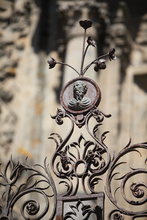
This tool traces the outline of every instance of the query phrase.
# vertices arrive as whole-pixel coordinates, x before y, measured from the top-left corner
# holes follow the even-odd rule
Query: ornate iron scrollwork
[[[147,186],[146,182],[145,175],[147,175],[147,170],[146,163],[147,161],[145,155],[143,155],[147,149],[147,143],[138,144],[130,146],[130,142],[113,160],[110,165],[107,176],[107,182],[106,186],[107,190],[107,194],[112,203],[116,206],[118,210],[115,212],[110,214],[110,219],[116,219],[116,215],[121,217],[117,219],[122,219],[123,219],[125,214],[126,215],[133,216],[132,219],[136,219],[140,217],[147,217],[147,212],[145,204],[146,204],[147,200]],[[137,163],[131,164],[128,165],[124,158],[127,156],[133,156],[133,153],[135,153]],[[141,167],[139,169],[139,162]],[[122,214],[118,214],[119,211]],[[135,209],[134,211],[134,207],[136,207]],[[144,179],[141,178],[144,177]],[[138,160],[137,158],[138,155]],[[118,184],[116,183],[119,182]]]
[[[104,58],[111,60],[115,59],[115,49],[112,49],[106,54],[97,58],[84,68],[84,60],[89,46],[95,46],[94,40],[89,36],[87,40],[87,45],[85,49],[86,30],[92,25],[92,21],[80,21],[81,26],[84,30],[84,38],[81,67],[80,72],[75,69],[71,66],[67,64],[59,62],[52,58],[49,59],[49,68],[53,68],[58,64],[63,64],[73,69],[79,76],[71,81],[63,88],[60,98],[63,109],[58,109],[56,115],[52,117],[58,125],[63,125],[66,118],[69,122],[70,128],[68,126],[67,136],[63,139],[58,133],[51,133],[49,139],[54,140],[56,147],[55,151],[51,160],[51,164],[52,170],[58,179],[60,184],[64,185],[65,189],[62,194],[57,193],[55,184],[49,171],[49,166],[46,158],[44,161],[44,166],[37,164],[33,165],[29,165],[27,160],[23,163],[16,163],[11,159],[7,164],[4,170],[0,172],[0,186],[2,193],[0,204],[0,220],[13,220],[17,219],[17,210],[22,218],[26,220],[38,220],[44,218],[52,220],[56,215],[58,220],[77,219],[80,212],[83,220],[88,220],[93,214],[96,219],[100,220],[104,220],[104,193],[96,191],[95,187],[102,179],[103,174],[106,174],[106,182],[105,187],[107,196],[115,207],[108,215],[108,219],[113,220],[124,220],[126,216],[136,220],[142,217],[147,217],[147,213],[145,206],[147,199],[146,193],[147,187],[146,183],[141,180],[142,174],[146,175],[147,171],[146,167],[147,160],[143,151],[147,150],[147,143],[130,146],[130,143],[120,152],[114,157],[111,156],[108,148],[105,143],[105,139],[108,131],[101,133],[99,129],[105,118],[109,118],[111,115],[107,115],[97,109],[101,99],[101,92],[97,84],[90,79],[84,76],[87,70],[93,65],[95,71],[106,68],[106,64]],[[137,163],[127,165],[126,158],[135,153],[138,157]],[[76,141],[72,139],[76,126],[79,128],[86,128],[82,134],[79,134]],[[96,204],[92,205],[86,202],[92,200],[96,200]],[[67,211],[64,206],[69,202]],[[14,208],[17,204],[19,211]],[[135,211],[130,208],[135,207]],[[94,119],[95,123],[90,122]],[[82,186],[80,189],[80,182]]]
[[[56,150],[53,156],[52,161],[52,168],[56,176],[61,179],[60,184],[65,184],[66,188],[66,192],[61,196],[73,196],[78,192],[79,182],[81,179],[82,183],[83,189],[85,193],[96,193],[94,187],[101,180],[100,175],[104,174],[108,168],[110,163],[111,159],[108,149],[104,142],[106,135],[108,131],[104,132],[99,139],[98,134],[99,127],[103,124],[104,117],[109,117],[112,115],[106,115],[97,109],[101,99],[101,93],[100,89],[96,83],[92,80],[83,76],[92,65],[96,66],[94,68],[95,72],[99,69],[104,69],[106,66],[104,58],[111,60],[115,59],[115,49],[112,49],[106,54],[97,58],[85,67],[84,66],[84,62],[87,51],[90,46],[95,46],[94,40],[90,37],[88,37],[87,42],[87,46],[85,46],[86,34],[86,30],[91,27],[92,23],[93,22],[85,20],[86,21],[80,21],[80,25],[84,30],[84,37],[82,57],[81,68],[80,72],[75,69],[71,66],[67,64],[59,62],[52,58],[49,59],[49,68],[53,68],[57,64],[61,64],[66,65],[74,70],[79,76],[79,77],[72,80],[73,81],[68,82],[61,92],[60,100],[62,106],[64,110],[58,109],[56,116],[51,117],[60,125],[64,123],[64,118],[68,118],[71,123],[71,128],[68,133],[66,138],[63,141],[62,138],[59,134],[54,133],[50,135],[49,139],[53,139],[56,144]],[[87,134],[87,135],[80,134],[77,141],[70,141],[75,129],[75,125],[81,128],[85,125]],[[93,128],[88,124],[93,117],[96,121],[96,125],[93,126]],[[90,139],[87,139],[87,136],[90,136]]]
[[[56,194],[56,189],[54,183],[50,174],[48,164],[46,158],[44,162],[44,167],[38,164],[32,165],[34,166],[29,165],[27,160],[23,163],[16,163],[11,159],[7,164],[4,170],[0,172],[0,186],[2,194],[1,198],[0,209],[0,220],[7,220],[18,219],[17,216],[21,217],[26,220],[30,219],[31,220],[38,220],[42,218],[47,215],[47,219],[53,219],[55,212],[57,195]],[[17,213],[15,207],[15,206],[20,207]]]
[[[107,147],[104,142],[105,137],[108,132],[104,132],[101,136],[100,141],[97,135],[97,131],[105,117],[110,117],[110,115],[105,115],[101,112],[94,108],[89,112],[85,115],[83,115],[83,119],[77,122],[77,116],[74,116],[66,112],[60,113],[63,111],[59,110],[57,111],[57,115],[53,117],[56,121],[59,124],[63,123],[63,119],[67,116],[70,120],[71,124],[71,128],[65,140],[62,140],[61,136],[54,133],[50,135],[49,139],[54,139],[56,146],[56,150],[53,156],[52,163],[52,168],[56,176],[64,180],[59,183],[66,183],[67,191],[64,196],[74,195],[77,193],[79,182],[81,178],[84,191],[87,193],[86,186],[88,185],[90,192],[94,193],[94,185],[102,179],[97,176],[104,174],[108,167],[110,162],[110,155]],[[69,143],[71,137],[74,131],[75,124],[80,127],[85,125],[87,129],[87,133],[92,137],[92,140],[88,140],[82,135],[80,135],[77,142],[76,141]],[[89,127],[89,120],[94,117],[98,123],[94,127],[92,131]],[[77,180],[76,185],[74,182],[75,190],[73,187],[73,178]],[[80,174],[78,169],[80,166]],[[75,150],[73,155],[72,151]]]
[[[81,213],[83,217],[83,220],[88,220],[89,217],[94,214],[94,216],[98,216],[99,214],[99,208],[100,207],[96,206],[93,208],[92,209],[91,205],[90,205],[83,204],[85,203],[80,200],[74,205],[70,205],[70,207],[71,211],[67,212],[64,217],[64,220],[68,219],[72,219],[70,218],[74,219],[72,220],[76,219],[78,213]]]
[[[89,46],[95,46],[94,40],[89,36],[87,40],[87,46],[85,46],[86,30],[93,24],[89,21],[86,20],[79,23],[84,30],[84,39],[82,57],[81,68],[80,72],[75,69],[70,65],[56,61],[52,58],[48,61],[49,65],[49,68],[53,68],[57,64],[61,64],[66,65],[74,70],[79,76],[79,77],[67,83],[67,85],[62,90],[60,98],[61,104],[64,110],[58,109],[56,116],[51,117],[60,125],[64,123],[64,119],[68,118],[71,124],[71,128],[68,131],[67,137],[63,140],[59,134],[52,133],[49,138],[54,140],[56,144],[56,149],[52,159],[52,168],[56,176],[61,179],[60,184],[64,184],[66,188],[65,192],[60,196],[63,198],[73,197],[77,194],[80,180],[81,181],[84,193],[90,195],[96,193],[95,186],[102,180],[102,176],[107,170],[107,177],[105,186],[107,195],[110,200],[115,206],[117,209],[112,210],[107,219],[118,220],[124,220],[126,216],[130,216],[134,219],[140,217],[146,217],[147,215],[146,210],[140,210],[138,209],[146,203],[146,184],[142,182],[136,182],[132,179],[137,175],[146,174],[147,172],[145,168],[131,167],[125,161],[125,156],[128,156],[134,152],[141,156],[140,149],[147,149],[147,143],[130,146],[130,142],[118,155],[113,158],[111,158],[109,151],[104,142],[108,131],[106,131],[100,135],[99,127],[101,126],[105,117],[109,117],[112,115],[106,115],[97,109],[101,99],[101,92],[97,84],[88,78],[84,77],[85,74],[91,65],[95,65],[94,68],[95,71],[106,68],[106,59],[107,57],[110,61],[115,59],[115,48],[111,49],[107,54],[99,57],[93,61],[84,68],[84,60]],[[79,208],[82,203],[79,199],[75,205],[70,206],[71,210],[65,214],[64,219],[68,219],[69,218],[74,219]],[[81,128],[85,126],[87,134],[86,135],[80,134],[77,141],[70,141],[75,129],[75,125]],[[87,215],[93,212],[90,207],[82,205],[83,219],[88,219]],[[138,207],[135,211],[131,211],[131,208],[128,206],[129,210],[124,206],[123,201],[119,202],[121,195],[126,204],[132,206]],[[90,124],[90,119],[95,118],[96,122],[93,128]],[[127,168],[126,173],[124,173],[125,169],[119,170],[122,165],[128,165]],[[126,188],[130,190],[130,199],[127,197]],[[119,191],[119,200],[116,197]],[[130,185],[128,185],[129,180],[131,180]],[[114,182],[119,181],[118,185]],[[117,188],[114,190],[114,185]]]

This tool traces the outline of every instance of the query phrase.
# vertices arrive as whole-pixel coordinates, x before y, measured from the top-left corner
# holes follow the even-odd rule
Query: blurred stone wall
[[[131,1],[106,0],[102,1],[94,0],[68,1],[57,0],[0,0],[0,56],[1,60],[0,65],[0,161],[5,162],[9,159],[11,154],[15,158],[28,157],[35,162],[39,163],[43,163],[45,156],[51,157],[52,153],[55,149],[51,146],[52,142],[48,141],[48,137],[51,132],[58,132],[65,137],[65,130],[57,126],[50,116],[56,114],[56,109],[60,107],[59,98],[62,87],[71,79],[76,77],[70,69],[57,66],[52,70],[48,70],[47,60],[49,56],[53,57],[60,61],[67,62],[80,69],[80,63],[82,43],[82,31],[79,27],[78,21],[82,19],[91,19],[94,23],[92,28],[88,34],[92,36],[97,42],[97,50],[91,49],[86,58],[88,62],[97,56],[106,52],[111,48],[115,48],[118,59],[113,62],[109,62],[106,69],[96,74],[92,68],[86,76],[94,79],[98,84],[102,92],[102,100],[100,104],[99,109],[106,113],[112,113],[112,118],[105,120],[103,130],[111,130],[106,142],[112,152],[118,152],[129,142],[130,136],[133,143],[147,141],[147,13],[145,1],[141,1],[137,0]]]

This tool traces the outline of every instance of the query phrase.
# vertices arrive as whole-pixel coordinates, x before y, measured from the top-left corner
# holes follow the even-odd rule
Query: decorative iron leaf
[[[101,180],[103,179],[96,177],[91,180],[93,181],[90,181],[90,186],[93,190],[94,188],[94,186],[99,183],[100,179]]]

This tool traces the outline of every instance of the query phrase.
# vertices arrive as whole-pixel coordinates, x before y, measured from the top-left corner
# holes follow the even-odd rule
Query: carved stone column
[[[147,91],[146,87],[147,81],[147,40],[146,42],[147,37],[146,33],[147,23],[147,16],[143,15],[140,19],[139,17],[138,20],[141,20],[138,26],[135,42],[134,40],[133,45],[131,56],[131,62],[129,66],[126,70],[126,76],[123,88],[123,97],[122,102],[123,102],[126,109],[126,111],[122,112],[122,131],[121,138],[124,137],[131,137],[133,143],[136,142],[142,141],[142,142],[146,140],[147,126],[147,122],[146,118],[147,110],[146,108],[147,104]]]
[[[30,146],[27,133],[29,132],[29,123],[31,123],[29,115],[31,115],[32,109],[29,105],[33,98],[33,94],[31,91],[31,83],[34,79],[34,86],[35,84],[35,77],[33,78],[35,67],[32,72],[33,65],[36,65],[36,57],[32,55],[33,53],[31,46],[31,39],[39,13],[38,8],[34,2],[29,0],[25,1],[14,1],[12,2],[3,0],[0,5],[1,9],[0,19],[1,31],[0,37],[1,43],[1,49],[0,54],[1,58],[0,71],[0,119],[1,126],[0,127],[0,145],[1,155],[10,156],[14,151],[16,155],[24,154],[29,156],[29,150],[27,153],[27,150]],[[25,108],[25,104],[29,106],[26,112]],[[22,138],[24,136],[27,138]]]
[[[105,42],[108,49],[108,46],[112,48],[116,48],[117,61],[112,64],[114,65],[111,65],[111,61],[109,64],[108,62],[108,67],[105,71],[101,73],[100,78],[102,85],[106,85],[102,87],[102,92],[104,97],[102,101],[103,107],[105,110],[112,113],[112,119],[108,120],[106,129],[111,130],[111,132],[110,139],[108,139],[109,145],[115,148],[118,147],[118,136],[120,135],[121,129],[121,123],[120,119],[121,109],[121,98],[122,86],[125,75],[125,69],[127,65],[129,54],[130,49],[129,36],[129,32],[127,28],[126,20],[126,16],[127,10],[125,3],[121,4],[122,3],[118,4],[116,10],[114,10],[113,15],[114,16],[109,17],[109,22],[107,26],[107,36]],[[109,8],[108,12],[111,9]]]

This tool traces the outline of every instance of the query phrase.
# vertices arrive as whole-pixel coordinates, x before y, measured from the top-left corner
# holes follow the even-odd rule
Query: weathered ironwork
[[[131,167],[129,172],[125,174],[116,169],[127,162],[121,161],[125,155],[128,155],[133,152],[137,152],[141,156],[139,149],[147,149],[147,143],[130,146],[130,142],[116,157],[111,158],[108,148],[104,142],[108,131],[106,131],[100,135],[99,129],[105,117],[109,117],[112,115],[106,115],[97,109],[101,99],[101,93],[99,87],[90,79],[83,76],[92,64],[95,71],[106,68],[106,58],[109,58],[110,61],[115,59],[115,48],[111,49],[107,54],[99,57],[83,68],[85,56],[90,45],[91,46],[95,46],[94,40],[89,36],[87,40],[87,45],[85,48],[86,38],[86,30],[93,24],[89,21],[81,21],[80,24],[84,30],[84,37],[82,57],[81,68],[80,72],[79,72],[69,65],[68,66],[75,70],[79,77],[67,83],[67,85],[62,89],[60,100],[61,100],[61,104],[64,110],[58,109],[56,116],[53,117],[59,125],[63,124],[65,118],[68,118],[71,124],[71,128],[68,129],[67,137],[63,140],[59,134],[51,134],[50,138],[55,140],[56,146],[56,150],[52,159],[52,169],[57,177],[61,179],[60,184],[65,185],[66,189],[62,195],[60,200],[74,201],[75,194],[77,196],[80,181],[81,181],[84,193],[89,196],[89,197],[98,192],[95,191],[95,185],[98,185],[101,180],[102,175],[107,171],[107,177],[105,185],[107,195],[110,200],[117,208],[110,213],[108,217],[110,219],[124,219],[125,215],[132,216],[133,219],[147,216],[146,209],[139,211],[131,211],[131,206],[127,211],[116,197],[119,191],[122,197],[128,205],[134,206],[140,206],[146,203],[147,199],[145,192],[147,186],[145,183],[131,182],[130,189],[134,198],[139,200],[128,199],[125,192],[127,183],[130,179],[138,174],[146,174],[146,168],[135,168]],[[73,210],[63,214],[63,209],[62,210],[62,214],[57,212],[58,219],[74,219],[79,211],[79,206],[82,202],[77,200],[77,204],[69,206]],[[75,130],[75,126],[78,126],[79,128],[86,127],[87,135],[79,135],[78,141],[70,141]],[[88,219],[90,213],[94,213],[89,206],[82,209],[87,210],[85,218],[83,213],[83,219]],[[117,181],[121,181],[115,190],[113,180]],[[90,121],[93,117],[96,121],[95,125],[91,125]],[[105,217],[102,216],[96,219],[102,219]],[[54,63],[59,64],[54,59]]]
[[[44,161],[44,166],[37,164],[33,165],[29,165],[27,160],[23,163],[15,162],[11,159],[7,164],[4,170],[0,172],[0,185],[1,189],[0,212],[0,220],[10,220],[21,219],[21,217],[26,220],[31,219],[37,220],[41,219],[45,216],[50,219],[54,219],[53,218],[55,214],[55,210],[57,199],[56,189],[48,167],[49,166],[46,159]],[[54,206],[50,205],[54,202]]]
[[[147,143],[137,144],[130,147],[130,143],[120,152],[114,156],[111,155],[108,148],[105,143],[105,139],[108,131],[101,133],[100,128],[105,118],[111,117],[111,114],[105,114],[97,108],[101,99],[101,91],[97,84],[92,80],[86,77],[85,74],[92,64],[95,71],[106,68],[106,59],[115,60],[115,49],[111,49],[108,53],[99,57],[84,67],[84,61],[89,46],[96,46],[95,41],[90,37],[87,38],[87,43],[86,47],[86,30],[92,26],[92,22],[86,20],[79,23],[84,30],[84,38],[80,72],[68,64],[59,62],[52,58],[48,59],[49,68],[53,68],[58,64],[66,65],[77,73],[78,77],[67,83],[61,92],[60,100],[63,109],[58,109],[56,115],[52,117],[58,125],[63,125],[66,118],[68,121],[67,137],[63,139],[60,134],[54,133],[50,134],[49,138],[55,141],[56,149],[51,160],[51,167],[54,174],[59,179],[59,183],[63,191],[62,193],[57,192],[57,183],[55,184],[49,170],[49,166],[46,158],[43,166],[38,164],[34,165],[29,165],[26,159],[24,163],[16,163],[11,159],[0,174],[0,187],[3,192],[1,195],[0,212],[0,220],[13,220],[21,217],[26,220],[48,219],[52,219],[56,216],[56,220],[67,219],[96,219],[100,220],[104,219],[104,200],[106,195],[116,208],[110,212],[106,218],[113,220],[123,220],[126,216],[130,216],[130,219],[139,219],[142,217],[147,217],[147,213],[145,205],[147,198],[146,194],[147,184],[135,177],[147,174],[146,164],[147,162],[144,152],[147,148]],[[134,153],[140,158],[142,158],[141,168],[139,163],[132,164],[127,164],[126,156]],[[76,141],[71,139],[77,126],[79,129],[86,128],[84,132],[78,136]],[[98,190],[99,183],[103,181],[105,188],[105,193]],[[101,179],[104,174],[106,174],[106,180]],[[19,211],[14,209],[18,203]],[[124,208],[126,203],[129,208]],[[133,207],[137,207],[134,212]]]
[[[102,193],[86,195],[78,195],[70,197],[62,197],[64,196],[58,197],[57,216],[57,218],[61,219],[61,216],[64,216],[63,219],[85,219],[85,220],[90,218],[93,214],[94,218],[95,219],[103,219],[104,213],[104,193],[100,192]],[[68,208],[70,210],[66,212],[64,210]],[[89,204],[89,202],[93,202],[93,203],[91,204]],[[64,203],[66,207],[67,208],[64,208]],[[86,205],[85,203],[86,201]],[[69,208],[67,207],[69,206]],[[65,214],[63,213],[65,212]]]
[[[55,118],[58,124],[60,124],[63,122],[63,118],[68,117],[71,123],[71,128],[65,140],[63,140],[60,136],[55,134],[51,134],[50,138],[54,139],[56,144],[56,151],[53,156],[52,163],[52,168],[57,177],[65,179],[63,183],[66,183],[67,189],[66,196],[73,195],[77,193],[79,183],[79,179],[81,179],[85,193],[87,193],[86,186],[88,183],[89,190],[94,193],[94,185],[101,179],[96,177],[104,173],[107,169],[109,165],[110,161],[110,155],[107,147],[104,142],[105,137],[108,132],[104,132],[101,136],[100,141],[97,136],[97,131],[105,117],[110,117],[110,115],[105,115],[101,112],[95,108],[86,114],[78,119],[76,114],[75,116],[63,111],[58,110],[57,115],[53,118]],[[68,144],[67,143],[70,139],[74,131],[75,124],[80,128],[84,125],[86,126],[88,134],[94,139],[92,140],[88,140],[82,135],[80,135],[78,141],[75,141]],[[91,133],[91,129],[89,126],[89,122],[92,117],[94,117],[98,123],[94,127]],[[78,175],[78,167],[80,164],[84,166],[82,171]],[[73,186],[72,182],[75,177],[77,181]],[[77,149],[74,155],[72,152],[73,149]],[[59,143],[58,141],[55,137],[59,138]],[[83,152],[79,151],[83,148]]]
[[[147,175],[147,169],[146,165],[147,159],[142,156],[141,150],[146,149],[147,151],[147,143],[138,144],[130,146],[130,142],[112,161],[110,167],[109,166],[106,183],[107,194],[112,203],[117,207],[117,210],[111,212],[109,218],[115,219],[115,217],[111,217],[116,215],[121,216],[117,219],[124,219],[123,215],[133,216],[132,219],[137,219],[140,217],[147,217],[147,210],[145,205],[147,201],[147,185],[145,182],[141,182],[141,176],[146,175]],[[130,157],[134,151],[138,157],[142,157],[142,159],[144,163],[142,163],[142,167],[138,168],[138,162],[136,168],[136,164],[132,168],[130,164],[127,166],[128,170],[122,169],[125,171],[124,173],[119,171],[121,166],[126,165],[128,161],[121,160],[130,154]],[[128,209],[126,210],[122,204],[122,202],[120,205],[120,198],[119,201],[117,195],[120,195],[122,200],[121,201],[123,200],[123,204],[127,203],[128,205]],[[115,188],[113,180],[118,181],[120,181],[117,188]],[[135,210],[134,212],[132,206],[136,206]],[[130,193],[125,192],[129,189]],[[137,159],[139,163],[139,158]],[[138,210],[136,209],[139,208]]]

